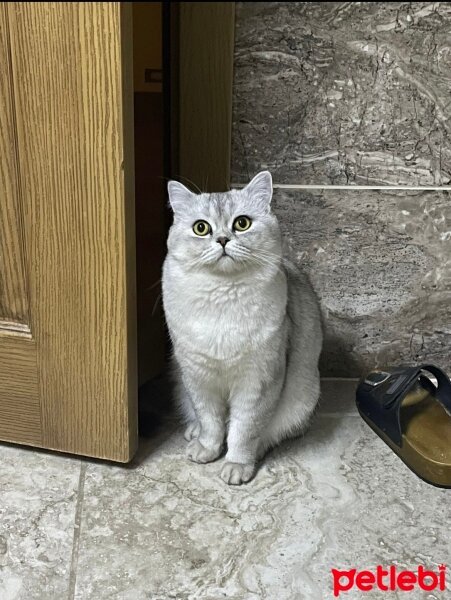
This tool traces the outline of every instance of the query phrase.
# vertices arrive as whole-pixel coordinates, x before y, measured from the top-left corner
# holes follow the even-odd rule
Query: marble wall
[[[323,376],[352,376],[377,366],[432,361],[451,371],[451,191],[329,189],[313,190],[275,190],[274,207],[286,236],[290,241],[298,262],[308,273],[321,299],[326,329],[326,339],[321,368]]]
[[[232,173],[234,182],[244,180],[262,166],[269,167],[279,183],[442,185],[451,182],[451,93],[451,2],[245,2],[236,4],[234,124]]]
[[[234,81],[232,183],[244,183],[262,167],[271,170],[276,186],[274,206],[301,266],[309,272],[322,303],[327,333],[321,367],[324,376],[355,376],[373,367],[402,362],[434,361],[451,371],[451,192],[445,188],[451,183],[451,37],[451,3],[337,2],[253,2],[236,4],[235,76]],[[290,184],[294,189],[277,189],[282,184]],[[305,189],[305,184],[316,185],[319,189]],[[355,185],[379,187],[362,190]],[[420,189],[426,186],[437,186],[437,190]],[[343,185],[345,189],[333,189],[330,185]]]

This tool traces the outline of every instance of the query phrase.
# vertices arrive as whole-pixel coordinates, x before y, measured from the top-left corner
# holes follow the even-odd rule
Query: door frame
[[[171,109],[170,172],[172,177],[181,181],[196,191],[228,191],[230,183],[234,48],[235,18],[235,2],[172,2],[166,15],[169,20],[170,42],[170,75],[167,81]]]

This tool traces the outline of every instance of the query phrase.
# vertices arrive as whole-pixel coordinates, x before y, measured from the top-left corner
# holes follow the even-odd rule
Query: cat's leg
[[[190,441],[199,437],[201,430],[200,422],[199,421],[198,422],[197,417],[193,420],[188,422],[184,432],[184,438],[186,441]]]
[[[201,429],[200,423],[194,408],[191,398],[187,389],[183,382],[181,372],[177,364],[174,359],[173,364],[174,379],[175,383],[174,389],[177,404],[181,419],[185,425],[184,439],[188,441],[199,437]]]
[[[233,391],[230,398],[230,419],[227,440],[228,451],[225,458],[225,462],[221,472],[221,477],[227,484],[238,485],[248,482],[253,476],[255,472],[261,445],[261,436],[267,425],[274,411],[281,388],[281,383],[277,378],[263,390],[261,384],[252,377],[248,377],[247,381],[242,381],[239,390]]]
[[[197,419],[190,423],[185,434],[185,439],[190,433],[194,433],[188,443],[186,454],[189,459],[195,462],[204,463],[216,460],[220,455],[222,451],[225,436],[226,406],[218,390],[199,381],[190,380],[190,378],[184,378],[185,384],[192,402],[192,407]]]

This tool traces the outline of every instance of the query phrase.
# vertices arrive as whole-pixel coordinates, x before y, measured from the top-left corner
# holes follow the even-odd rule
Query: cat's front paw
[[[188,443],[186,454],[188,459],[194,462],[201,463],[206,463],[211,462],[217,459],[221,453],[221,447],[217,447],[209,448],[205,447],[198,439],[193,439]]]
[[[255,472],[255,464],[243,464],[230,462],[226,462],[223,467],[220,475],[224,482],[230,485],[240,485],[249,481],[253,476]]]
[[[191,421],[187,426],[185,430],[184,437],[186,441],[190,441],[199,437],[201,432],[201,427],[199,422],[197,421]]]

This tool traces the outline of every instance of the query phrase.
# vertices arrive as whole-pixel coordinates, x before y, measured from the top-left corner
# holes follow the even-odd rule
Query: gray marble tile
[[[80,460],[59,455],[5,445],[1,445],[0,453],[0,600],[60,600],[68,596],[76,501],[80,469]]]
[[[442,2],[239,2],[236,14],[235,63],[233,120],[232,181],[244,181],[263,167],[272,170],[276,182],[301,184],[444,185],[451,181],[450,95],[451,49],[449,34],[451,23],[451,3]]]
[[[372,368],[398,363],[435,362],[451,372],[451,197],[448,191],[358,190],[350,187],[344,190],[275,190],[273,205],[284,232],[291,244],[298,263],[309,273],[322,304],[326,330],[326,337],[321,367],[322,376],[358,376]]]
[[[317,415],[310,430],[302,439],[290,441],[271,453],[252,482],[240,488],[227,487],[219,478],[220,463],[197,465],[187,462],[183,456],[184,442],[178,432],[165,433],[142,446],[136,464],[129,468],[100,464],[89,464],[86,479],[75,598],[79,600],[218,600],[222,598],[237,600],[306,600],[331,598],[331,568],[372,568],[379,564],[410,568],[422,564],[435,568],[440,562],[451,563],[450,533],[451,511],[448,492],[429,486],[416,478],[366,425],[358,416],[335,417]],[[345,597],[351,600],[361,599],[361,592],[351,590]],[[383,599],[386,595],[375,592],[370,597]],[[424,596],[413,593],[408,597],[416,600]]]

